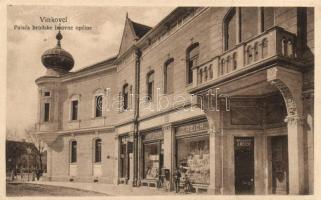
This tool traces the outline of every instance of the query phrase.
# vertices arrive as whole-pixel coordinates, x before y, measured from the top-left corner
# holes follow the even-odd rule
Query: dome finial
[[[59,30],[56,36],[56,38],[58,41],[57,42],[57,46],[60,47],[61,47],[61,44],[60,39],[61,41],[63,37],[60,31],[61,27],[60,28],[60,23],[58,29]]]

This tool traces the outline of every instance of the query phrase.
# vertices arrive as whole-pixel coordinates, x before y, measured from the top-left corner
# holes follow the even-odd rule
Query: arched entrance
[[[208,106],[213,99],[209,101],[208,90],[201,94],[201,99],[196,101],[205,112],[209,123],[210,131],[210,181],[209,192],[217,194],[302,194],[304,185],[303,133],[303,127],[301,89],[302,80],[301,73],[296,71],[280,67],[269,68],[249,75],[244,78],[217,85],[213,90],[220,88],[220,94],[214,94],[219,96],[220,106],[215,108]]]

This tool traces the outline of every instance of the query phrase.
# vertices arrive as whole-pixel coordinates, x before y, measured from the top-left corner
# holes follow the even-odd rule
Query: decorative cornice
[[[306,120],[303,116],[293,115],[289,115],[291,116],[287,116],[284,121],[287,123],[289,124],[287,125],[304,125],[304,124]]]

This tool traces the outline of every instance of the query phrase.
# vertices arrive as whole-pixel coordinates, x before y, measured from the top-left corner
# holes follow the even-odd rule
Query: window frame
[[[99,88],[95,90],[93,94],[92,105],[93,105],[92,110],[92,115],[93,119],[105,117],[106,113],[105,112],[105,90],[101,89],[103,88]],[[96,107],[97,109],[97,99],[100,95],[101,97],[101,116],[97,116],[97,112],[95,111],[97,111]]]
[[[232,49],[241,43],[250,40],[258,35],[274,27],[275,25],[275,8],[273,7],[254,7],[252,8],[257,8],[258,15],[256,16],[258,17],[257,22],[257,34],[245,40],[242,37],[241,26],[242,28],[241,20],[242,22],[241,16],[242,8],[244,7],[231,7],[227,12],[223,19],[223,52],[228,51]],[[231,15],[235,15],[236,25],[235,29],[236,33],[235,45],[231,47],[228,46],[228,32],[227,25],[230,19],[231,19]],[[264,8],[273,8],[273,25],[269,28],[267,28],[267,30],[264,30]]]
[[[76,140],[72,140],[69,142],[70,148],[69,146],[70,151],[70,155],[69,162],[71,164],[77,164],[78,157],[77,153],[78,155],[78,142]],[[74,143],[75,145],[75,152],[73,151],[74,149]]]
[[[173,66],[172,65],[173,69],[174,72],[174,58],[168,58],[164,63],[164,85],[163,90],[164,88],[164,94],[170,94],[174,93],[174,79],[172,80],[173,82],[172,84],[171,82],[172,86],[172,91],[169,92],[168,89],[168,77],[167,73],[168,71],[168,67],[171,63]],[[174,77],[174,74],[173,75]]]
[[[128,83],[125,83],[122,87],[122,110],[125,111],[129,110],[129,99],[130,87]],[[127,89],[127,91],[126,95],[127,95],[125,99],[125,89]]]
[[[46,123],[50,122],[51,118],[50,115],[51,111],[50,113],[51,107],[51,103],[49,102],[44,102],[43,105],[43,122]],[[48,105],[48,110],[46,110],[46,105]]]
[[[148,72],[146,76],[146,95],[147,99],[145,100],[149,101],[153,101],[153,97],[155,92],[154,90],[155,82],[155,72],[156,71],[152,70]],[[150,82],[150,77],[153,76],[153,80],[151,81]],[[149,83],[150,85],[151,83],[151,89],[150,87]]]
[[[94,138],[93,143],[93,163],[98,164],[102,162],[102,139],[100,138]],[[97,144],[98,140],[100,143],[99,150],[98,154],[99,152],[99,159],[96,158],[98,158],[97,155]]]
[[[191,68],[195,67],[193,62],[193,64],[191,64],[191,61],[194,61],[197,60],[197,66],[198,64],[200,52],[200,46],[199,42],[195,42],[190,45],[189,46],[186,50],[186,83],[187,85],[192,84],[194,80],[193,79],[193,69]],[[193,50],[195,49],[198,48],[198,53],[195,55],[191,57],[190,55]]]

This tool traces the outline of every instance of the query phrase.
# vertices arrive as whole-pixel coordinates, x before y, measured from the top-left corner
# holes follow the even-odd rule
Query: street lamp
[[[27,164],[28,168],[27,166],[28,170],[28,183],[29,181],[29,174],[30,170],[29,159],[31,152],[31,148],[29,147],[27,147],[27,157],[28,155],[27,160]]]

